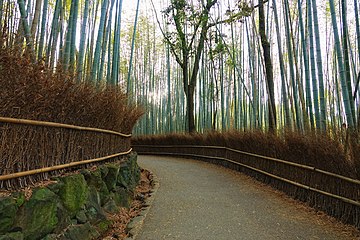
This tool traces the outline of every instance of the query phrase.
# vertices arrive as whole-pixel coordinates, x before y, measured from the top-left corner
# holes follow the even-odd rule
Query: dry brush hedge
[[[120,87],[108,86],[96,86],[90,83],[76,83],[72,77],[62,72],[50,72],[41,63],[37,64],[32,63],[28,58],[18,56],[8,49],[0,49],[0,117],[43,121],[110,130],[127,134],[131,133],[134,125],[142,114],[142,109],[130,103],[127,97]],[[71,129],[8,123],[0,122],[0,175],[4,175],[18,172],[64,164],[71,162],[102,157],[130,150],[130,139],[125,137],[107,133],[100,133],[92,131],[82,131]],[[15,189],[49,177],[48,173],[38,174],[38,175],[0,182],[0,188]],[[60,171],[52,173],[56,175]]]
[[[260,132],[233,132],[224,134],[218,133],[211,133],[203,135],[192,135],[178,134],[159,136],[147,136],[134,138],[132,143],[136,151],[140,152],[160,153],[182,154],[210,156],[210,158],[202,158],[200,159],[218,164],[240,171],[276,188],[299,200],[306,202],[311,206],[326,212],[330,215],[360,228],[360,203],[359,181],[349,181],[326,174],[323,174],[321,170],[356,179],[359,173],[354,160],[345,155],[344,147],[337,141],[327,136],[313,135],[302,135],[295,133],[289,133],[281,137]],[[282,180],[286,179],[316,189],[355,201],[357,205],[352,204],[341,199],[332,197]],[[239,152],[240,151],[280,159],[294,164],[288,164]],[[275,178],[261,172],[262,171],[280,177]],[[200,146],[218,146],[221,148],[205,147]],[[310,167],[300,167],[296,164],[305,165]],[[236,162],[223,161],[223,158]],[[260,170],[255,172],[252,168]],[[234,151],[228,149],[240,150]],[[148,145],[154,147],[146,147]]]

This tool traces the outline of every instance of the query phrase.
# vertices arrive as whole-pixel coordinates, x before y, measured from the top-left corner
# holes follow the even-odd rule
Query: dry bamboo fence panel
[[[225,147],[213,146],[179,145],[169,145],[165,146],[159,145],[134,145],[133,148],[140,154],[168,155],[195,158],[225,166],[242,172],[283,191],[294,198],[301,200],[318,209],[322,210],[335,217],[345,222],[360,228],[360,181],[358,180],[322,170],[314,167],[256,154],[241,151]]]
[[[127,154],[131,151],[130,140],[131,134],[124,134],[112,131],[101,129],[82,127],[71,125],[22,119],[17,119],[0,117],[0,189],[19,189],[59,174],[70,169],[81,166],[87,167],[101,161],[112,161],[119,160],[122,156]]]

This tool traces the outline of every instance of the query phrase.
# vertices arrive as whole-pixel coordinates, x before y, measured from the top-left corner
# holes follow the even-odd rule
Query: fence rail
[[[87,164],[96,163],[112,159],[121,156],[126,155],[132,152],[132,148],[131,147],[129,151],[123,152],[99,158],[92,159],[73,162],[72,162],[65,164],[58,165],[50,167],[43,168],[37,169],[21,172],[10,174],[4,175],[0,175],[0,181],[10,180],[13,179],[36,174],[44,173],[52,171],[61,170],[68,168],[74,167]]]
[[[277,162],[297,167],[309,170],[320,173],[337,178],[350,182],[357,184],[358,184],[360,188],[360,181],[355,179],[350,178],[337,174],[326,171],[310,166],[296,163],[274,158],[256,154],[246,152],[226,147],[216,146],[204,146],[182,145],[169,145],[165,146],[159,145],[132,145],[136,148],[141,148],[145,147],[150,148],[195,148],[200,149],[198,148],[205,149],[219,149],[242,154],[275,162]],[[210,157],[212,156],[204,155],[195,155],[193,156],[204,157]],[[229,159],[223,158],[221,159],[224,160],[229,161]],[[171,153],[170,153],[166,153],[164,154],[175,155]],[[154,152],[146,152],[150,154]],[[194,154],[190,154],[191,157]],[[141,153],[143,152],[138,152]],[[142,153],[145,154],[147,153]]]
[[[52,175],[56,175],[67,169],[92,164],[118,159],[122,156],[129,154],[132,150],[130,143],[131,134],[126,134],[110,130],[64,124],[51,122],[0,117],[0,188],[11,189],[21,188],[35,182],[46,179]]]
[[[132,134],[127,134],[121,133],[114,131],[103,129],[94,128],[77,126],[73,125],[57,123],[53,122],[41,121],[32,120],[24,119],[19,119],[3,117],[0,117],[0,122],[4,123],[19,124],[23,125],[40,126],[47,127],[62,128],[75,130],[84,131],[89,131],[94,132],[111,134],[120,136],[128,138],[132,136]]]
[[[309,200],[308,194],[301,193],[306,196],[297,196],[296,193],[291,195],[304,201],[311,201],[310,205],[318,207],[320,201],[324,206],[320,209],[326,211],[331,205],[334,208],[340,208],[340,210],[331,210],[329,214],[341,219],[347,219],[346,221],[360,228],[360,181],[355,179],[319,169],[312,166],[305,165],[284,160],[246,152],[226,147],[218,146],[171,145],[133,145],[134,150],[141,154],[178,156],[183,157],[197,158],[223,165],[229,167],[237,166],[236,169],[242,168],[281,182],[303,189],[308,192],[313,192],[312,200]],[[287,166],[292,169],[293,174],[297,176],[291,179],[289,173],[283,174],[287,169],[281,166]],[[332,201],[340,201],[351,206],[339,206],[338,202]],[[327,199],[319,201],[318,196],[320,195]],[[257,161],[263,161],[263,165],[257,163]],[[293,169],[298,169],[298,173]]]

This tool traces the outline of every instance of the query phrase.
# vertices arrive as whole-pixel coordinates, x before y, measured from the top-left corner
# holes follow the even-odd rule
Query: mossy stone
[[[38,239],[45,236],[53,231],[58,224],[57,211],[58,197],[53,192],[46,188],[35,189],[31,198],[19,209],[15,224],[15,229],[19,228],[22,229],[24,235],[24,239]]]
[[[83,175],[79,174],[68,176],[62,179],[63,184],[58,194],[60,197],[66,209],[68,210],[70,217],[74,217],[79,210],[84,207],[85,204],[88,197],[88,187]]]
[[[56,183],[52,184],[47,187],[49,189],[53,192],[57,194],[58,194],[63,187],[64,187],[64,183],[59,179],[58,180]]]
[[[12,198],[14,198],[16,203],[17,207],[20,207],[24,204],[26,200],[24,192],[17,192],[13,194],[12,193]]]
[[[104,220],[102,221],[101,221],[96,225],[98,232],[103,233],[108,230],[112,223],[112,222],[108,220]]]
[[[98,169],[94,171],[85,171],[82,173],[84,176],[89,186],[95,188],[97,192],[99,192],[100,199],[101,205],[104,204],[109,194],[109,191],[105,183],[102,178],[102,173],[100,169]]]
[[[132,194],[127,190],[121,187],[116,187],[113,198],[117,206],[122,207],[124,207],[129,208],[131,203],[132,198]]]
[[[100,235],[98,231],[89,223],[84,223],[86,224],[74,225],[69,226],[64,235],[67,239],[74,240],[80,240],[78,239],[84,240],[88,240],[97,239]]]
[[[15,199],[11,197],[6,197],[4,198],[0,198],[0,234],[3,234],[7,232],[12,226],[15,220],[16,214],[18,208]]]
[[[55,234],[49,234],[47,235],[43,238],[40,240],[58,240],[58,236]]]
[[[130,168],[133,178],[135,185],[139,182],[141,173],[140,170],[140,169],[137,163],[137,153],[135,152],[133,152],[129,157]]]
[[[118,212],[119,209],[114,199],[114,193],[111,193],[112,197],[105,203],[103,207],[105,211],[109,212],[110,213],[114,213]]]
[[[92,221],[99,219],[106,219],[105,214],[101,206],[101,201],[100,194],[96,189],[94,186],[90,186],[89,189],[89,193],[88,198],[86,204],[87,213],[87,217]]]
[[[120,167],[117,165],[113,164],[109,164],[107,165],[108,173],[104,179],[104,181],[109,191],[115,190],[114,189],[116,185]]]
[[[100,168],[99,169],[101,173],[102,178],[104,179],[107,175],[109,171],[107,165],[102,165],[98,167]]]
[[[19,232],[10,232],[12,233],[8,233],[4,235],[2,235],[0,236],[0,240],[23,240],[24,238],[24,237],[23,233]]]
[[[129,190],[133,190],[136,186],[138,182],[140,179],[140,169],[137,163],[137,153],[133,153],[128,156],[128,158],[126,162],[121,164],[120,167],[117,185],[121,187],[123,187]]]
[[[131,170],[134,171],[137,167],[138,169],[137,160],[137,153],[132,152],[129,156],[128,161],[130,164]]]
[[[54,233],[60,233],[67,227],[71,224],[71,218],[69,214],[69,213],[61,202],[60,201],[57,205],[57,211],[58,223],[56,227],[53,232]]]
[[[84,210],[80,211],[76,214],[77,223],[78,222],[79,224],[83,224],[87,222],[87,218],[86,214]]]
[[[128,167],[128,163],[122,163],[120,166],[118,178],[117,185],[118,186],[128,189],[130,189],[131,188],[132,178],[129,166]]]

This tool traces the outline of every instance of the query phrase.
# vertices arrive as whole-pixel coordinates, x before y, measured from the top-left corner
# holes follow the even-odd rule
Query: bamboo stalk
[[[19,119],[3,117],[0,117],[0,122],[6,123],[17,124],[27,125],[38,126],[52,127],[59,128],[65,128],[74,130],[85,131],[89,131],[103,133],[111,134],[120,136],[128,138],[132,136],[132,134],[125,134],[110,130],[94,128],[77,126],[73,125],[57,123],[52,122],[40,121],[23,119]]]
[[[131,147],[128,151],[119,153],[99,158],[92,159],[88,160],[84,160],[75,162],[72,162],[67,164],[63,164],[55,166],[42,168],[41,169],[37,169],[21,172],[10,174],[0,176],[0,181],[3,181],[22,177],[36,174],[48,172],[57,170],[61,170],[63,169],[77,166],[87,164],[104,161],[109,159],[128,154],[132,151]]]

